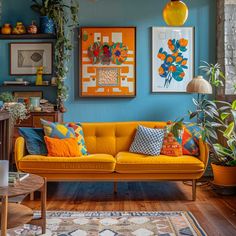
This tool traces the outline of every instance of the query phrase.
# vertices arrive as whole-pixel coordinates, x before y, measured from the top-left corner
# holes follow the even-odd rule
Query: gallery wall
[[[181,117],[188,112],[188,110],[194,109],[192,102],[193,95],[184,93],[151,93],[151,27],[156,26],[164,26],[165,24],[162,18],[162,9],[167,1],[161,0],[79,0],[80,7],[79,16],[81,26],[137,26],[137,96],[133,98],[78,98],[78,92],[79,86],[78,79],[79,70],[78,59],[78,42],[77,37],[73,37],[73,43],[75,47],[69,68],[70,72],[68,76],[67,84],[70,90],[70,96],[66,104],[68,110],[65,116],[65,120],[69,121],[116,121],[139,120],[169,120]],[[215,57],[216,45],[215,41],[216,35],[216,0],[186,0],[189,10],[189,18],[185,26],[195,26],[195,75],[199,74],[199,64],[201,60],[211,62],[215,62]],[[15,23],[18,19],[27,24],[38,17],[30,9],[31,0],[2,0],[2,23],[6,22]],[[0,42],[0,82],[8,77],[9,65],[9,54],[7,46],[8,41]]]

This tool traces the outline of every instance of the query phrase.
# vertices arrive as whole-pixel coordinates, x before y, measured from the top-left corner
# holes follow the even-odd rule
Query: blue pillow
[[[143,154],[147,155],[156,156],[160,155],[161,150],[163,143],[164,137],[164,133],[165,133],[164,129],[157,129],[147,128],[140,125],[139,125],[137,130],[135,136],[133,143],[132,143],[129,151],[131,152]]]
[[[47,150],[46,145],[44,139],[44,132],[42,128],[36,128],[20,127],[18,130],[20,135],[25,139],[26,143],[26,147],[29,154],[34,155],[47,155]]]

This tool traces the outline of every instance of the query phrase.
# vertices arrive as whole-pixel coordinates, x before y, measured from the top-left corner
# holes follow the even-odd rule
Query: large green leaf
[[[236,100],[233,101],[231,106],[232,110],[236,110]]]
[[[224,136],[225,137],[229,139],[231,135],[234,130],[234,122],[231,122],[226,129],[223,134]]]
[[[220,117],[223,122],[228,116],[229,118],[230,113],[226,112],[224,112],[220,114]]]
[[[213,147],[217,154],[221,156],[231,157],[232,155],[232,151],[229,149],[224,147],[220,144],[216,143],[218,144],[213,144]]]

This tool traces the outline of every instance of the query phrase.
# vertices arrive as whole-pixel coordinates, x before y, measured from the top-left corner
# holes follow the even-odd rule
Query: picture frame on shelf
[[[9,43],[10,55],[10,75],[36,75],[37,69],[37,67],[42,66],[43,66],[43,74],[47,75],[51,75],[53,72],[53,43],[51,42],[17,42],[15,43]]]
[[[16,102],[21,102],[22,104],[25,100],[30,98],[31,97],[40,97],[41,100],[43,97],[43,91],[14,91],[13,94],[14,97]]]
[[[100,97],[104,98],[119,97],[136,97],[136,27],[131,26],[129,27],[80,27],[80,55],[79,64],[80,70],[79,93],[80,97]]]
[[[194,76],[194,27],[152,27],[152,92],[186,92],[187,84],[191,81]]]

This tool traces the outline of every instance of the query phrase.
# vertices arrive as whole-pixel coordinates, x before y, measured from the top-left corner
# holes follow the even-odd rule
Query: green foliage
[[[219,63],[214,64],[210,64],[204,61],[202,61],[204,65],[200,66],[199,68],[206,73],[207,77],[209,78],[209,82],[216,88],[224,86],[223,79],[224,81],[225,77],[221,69],[221,67]]]
[[[198,102],[195,100],[193,101],[196,106],[196,112],[190,112],[190,120],[197,116],[199,125],[203,127],[203,131],[202,136],[210,145],[212,147],[215,154],[214,156],[216,162],[222,165],[229,166],[236,166],[236,133],[235,129],[236,121],[236,100],[231,103],[233,104],[223,101],[217,101],[213,102],[206,99],[201,100],[203,101]],[[225,145],[219,144],[219,133],[225,138]]]
[[[42,15],[46,15],[54,21],[55,27],[56,38],[55,49],[55,61],[54,61],[56,73],[58,89],[58,102],[60,107],[68,97],[68,88],[64,85],[64,81],[68,72],[67,65],[71,57],[71,51],[73,47],[71,43],[71,37],[74,28],[78,26],[78,6],[75,0],[66,1],[60,0],[43,0],[39,4],[37,0],[32,0],[33,2],[32,9]]]
[[[7,102],[13,102],[14,101],[14,97],[13,97],[12,93],[8,92],[4,92],[0,94],[0,101]]]

